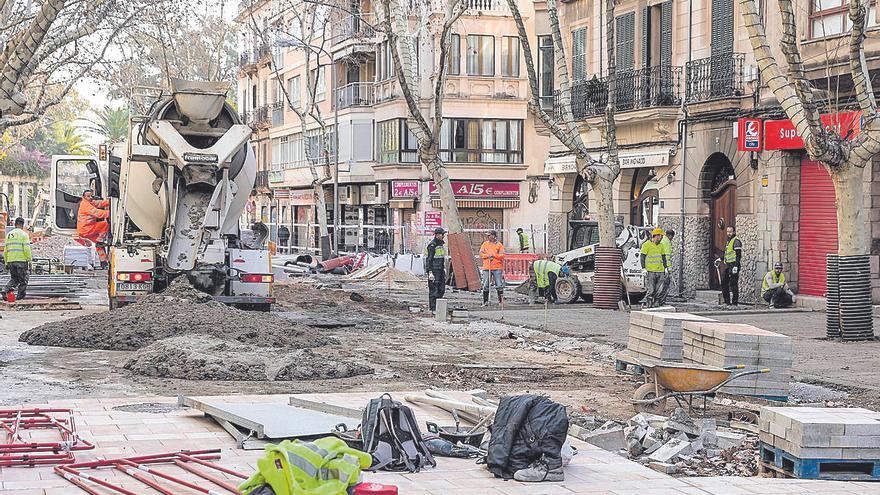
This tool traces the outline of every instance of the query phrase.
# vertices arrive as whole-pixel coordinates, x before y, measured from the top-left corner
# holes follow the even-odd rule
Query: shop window
[[[456,163],[522,163],[522,120],[470,119],[444,119],[441,130],[441,159],[447,162]]]

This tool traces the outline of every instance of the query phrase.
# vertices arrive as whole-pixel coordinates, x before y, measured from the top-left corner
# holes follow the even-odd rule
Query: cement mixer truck
[[[108,292],[112,309],[163,289],[176,277],[186,277],[193,286],[220,301],[249,309],[268,310],[273,302],[271,258],[263,236],[244,235],[239,222],[256,179],[256,159],[249,142],[251,130],[226,101],[227,83],[199,82],[171,79],[171,91],[143,92],[140,97],[151,94],[147,110],[138,115],[131,112],[128,140],[112,147],[104,156],[52,156],[50,190],[51,224],[54,232],[77,237],[77,213],[83,191],[91,188],[96,196],[109,200],[109,230],[104,240],[109,276]]]

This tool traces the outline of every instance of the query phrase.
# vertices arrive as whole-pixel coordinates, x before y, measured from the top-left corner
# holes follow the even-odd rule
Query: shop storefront
[[[513,182],[452,181],[451,182],[462,223],[474,248],[478,250],[479,246],[484,241],[484,233],[489,230],[497,230],[502,241],[509,245],[510,240],[503,238],[505,229],[505,212],[509,210],[519,208],[520,202],[520,182]],[[433,182],[429,182],[428,191],[431,201],[431,208],[436,211],[441,209],[439,191]]]

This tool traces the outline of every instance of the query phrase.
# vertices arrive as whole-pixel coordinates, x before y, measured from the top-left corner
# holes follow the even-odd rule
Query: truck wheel
[[[581,294],[580,285],[577,279],[572,277],[562,277],[558,278],[555,286],[558,300],[561,303],[569,304],[575,302]]]

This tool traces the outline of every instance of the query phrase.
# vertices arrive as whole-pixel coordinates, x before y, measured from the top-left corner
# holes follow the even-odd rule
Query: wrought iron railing
[[[720,98],[741,96],[745,95],[744,78],[744,53],[730,53],[692,61],[686,65],[686,102],[693,102],[707,101]]]
[[[337,88],[336,93],[336,103],[339,109],[362,106],[372,106],[375,101],[375,92],[374,83],[370,82],[354,82]]]
[[[255,183],[255,188],[269,188],[269,170],[262,170],[257,172]]]
[[[373,13],[363,13],[359,15],[350,15],[333,22],[332,32],[334,41],[338,43],[355,38],[371,38],[375,36],[376,32],[374,27],[376,19]]]
[[[682,68],[678,66],[655,66],[648,68],[622,71],[618,71],[616,88],[617,94],[615,110],[619,112],[658,107],[673,107],[681,104],[681,82]],[[605,113],[608,103],[608,78],[594,78],[576,83],[571,87],[571,98],[572,112],[577,120]],[[559,118],[561,110],[558,90],[554,96],[554,114]]]
[[[242,122],[254,128],[261,126],[266,125],[270,122],[270,111],[268,106],[263,106],[247,111],[246,111],[241,114]]]
[[[239,55],[239,66],[242,67],[258,63],[262,58],[271,54],[271,46],[268,44],[261,44],[245,50]]]

